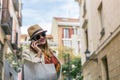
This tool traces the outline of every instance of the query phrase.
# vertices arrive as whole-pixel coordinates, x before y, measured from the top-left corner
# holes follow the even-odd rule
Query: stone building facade
[[[20,46],[20,26],[22,26],[22,18],[21,9],[22,5],[21,4],[21,0],[0,0],[0,9],[1,7],[0,12],[0,80],[6,80],[5,78],[7,73],[5,72],[6,70],[6,67],[11,67],[11,68],[14,66],[11,66],[13,62],[17,62],[18,58],[17,59],[17,54],[19,50]],[[9,62],[8,62],[10,66],[6,65],[5,62],[6,61],[11,61]],[[12,73],[11,71],[11,75],[14,76]],[[8,70],[6,71],[8,72],[10,71]]]
[[[82,74],[84,78],[84,80],[119,80],[120,78],[120,41],[120,9],[120,1],[118,0],[114,1],[116,0],[75,0],[79,3],[80,9],[80,20],[81,34],[80,39],[81,43],[81,56],[83,68],[83,70]],[[85,52],[90,52],[89,55],[90,56],[85,55]]]

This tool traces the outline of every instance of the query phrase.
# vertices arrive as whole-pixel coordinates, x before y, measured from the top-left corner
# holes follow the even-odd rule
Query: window
[[[101,25],[101,32],[100,33],[101,37],[103,37],[105,33],[105,31],[103,19],[103,7],[102,2],[101,2],[98,8],[99,17]]]
[[[78,29],[76,28],[74,28],[74,34],[78,35],[76,34],[78,34]]]
[[[87,12],[86,7],[86,0],[84,2],[83,9],[83,13],[84,11],[83,16],[83,18],[86,14],[86,10]]]
[[[109,80],[109,73],[108,66],[107,57],[106,56],[102,58],[102,69],[103,67],[102,72],[103,76],[103,80]]]
[[[88,45],[89,47],[88,42],[88,30],[87,28],[85,32],[86,42],[86,49],[88,49]]]
[[[69,38],[69,28],[64,28],[64,38]]]
[[[4,47],[2,43],[0,41],[0,60],[2,60],[3,52],[3,47]]]
[[[2,43],[0,41],[0,53],[2,49]]]
[[[0,0],[0,10],[2,7],[2,0]]]
[[[71,47],[71,40],[63,40],[63,45],[69,47]]]
[[[18,46],[18,33],[16,33],[16,43]]]
[[[86,51],[85,52],[90,50],[88,50],[89,48],[89,42],[88,29],[88,21],[86,19],[83,27],[84,29],[84,35],[85,45],[84,46],[86,47]]]
[[[27,41],[27,37],[25,37],[25,41]],[[49,43],[49,40],[48,41]]]
[[[80,54],[80,41],[78,41],[78,51]]]

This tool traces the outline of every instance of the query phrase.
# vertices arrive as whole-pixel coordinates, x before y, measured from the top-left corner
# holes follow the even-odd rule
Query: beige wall
[[[104,70],[105,71],[103,68],[102,57],[103,59],[106,55],[108,61],[108,65],[109,79],[112,80],[119,80],[120,76],[119,71],[120,73],[120,66],[119,68],[120,64],[120,47],[119,49],[120,42],[119,44],[120,38],[120,32],[113,38],[115,39],[112,39],[106,47],[102,50],[100,52],[98,55],[98,62],[93,61],[91,60],[92,61],[87,61],[83,66],[83,72],[84,80],[106,80],[105,77],[107,77],[103,74],[105,74]],[[87,76],[89,75],[92,77]]]
[[[58,27],[58,35],[59,37],[58,42],[59,46],[62,46],[63,42],[62,44],[62,36],[63,32],[62,34],[63,29],[62,31],[63,28],[62,27]]]
[[[105,56],[107,56],[108,61],[108,65],[109,75],[110,80],[119,80],[120,78],[120,73],[119,75],[120,71],[120,66],[119,68],[120,64],[120,46],[119,48],[120,45],[120,41],[119,43],[120,39],[120,31],[109,43],[99,54],[99,58],[100,60]],[[105,70],[101,69],[102,74],[103,76],[104,71]],[[104,78],[104,76],[101,77]],[[102,62],[101,65],[102,67]]]
[[[90,38],[89,36],[90,40],[90,43],[92,42],[93,44],[90,44],[90,45],[91,48],[91,45],[95,45],[94,46],[93,50],[95,51],[108,37],[108,36],[112,35],[110,33],[114,31],[120,24],[120,12],[119,10],[120,6],[118,1],[110,0],[104,0],[102,1],[103,7],[103,25],[105,29],[105,34],[102,39],[100,39],[100,35],[101,27],[99,18],[98,9],[99,6],[101,2],[100,0],[93,0],[89,3],[88,3],[91,8],[89,10],[91,11],[88,11],[88,16],[89,16],[88,20],[89,28],[88,26],[89,30],[89,32]]]
[[[105,40],[106,42],[106,39],[111,35],[111,31],[112,33],[120,24],[120,14],[119,7],[120,9],[119,1],[117,0],[118,1],[110,0],[102,0],[104,1],[99,0],[95,0],[89,1],[91,0],[86,0],[86,16],[85,14],[84,18],[82,14],[81,16],[83,20],[82,22],[81,20],[81,28],[84,29],[82,28],[87,26],[88,30],[89,42],[89,49],[91,52],[92,53],[98,49],[100,46],[101,48],[101,43],[102,45]],[[101,25],[99,15],[98,8],[100,5],[102,1],[103,9],[103,25],[105,29],[105,34],[101,39],[100,31],[101,33]],[[86,23],[87,24],[83,26],[83,23],[86,18],[89,21]],[[83,2],[81,2],[81,10],[83,7],[84,1],[85,0],[82,0]],[[83,43],[82,48],[87,48],[86,47],[84,43],[83,42],[82,45]],[[84,37],[84,32],[84,31],[80,34],[83,34]],[[83,38],[82,38],[84,42],[86,40]],[[82,51],[82,53],[84,52],[86,51]],[[85,61],[84,59],[83,63]],[[82,13],[84,13],[83,11]],[[84,50],[86,49],[82,49]]]
[[[53,40],[56,44],[57,42],[58,44],[58,28],[56,20],[53,18],[52,25],[52,29],[51,33],[53,37],[54,35]]]
[[[106,79],[105,71],[102,60],[105,56],[107,57],[108,67],[109,80],[119,80],[120,78],[120,58],[120,22],[120,2],[119,0],[83,0],[79,0],[80,7],[81,11],[80,16],[81,23],[80,21],[81,33],[80,39],[81,43],[81,55],[83,68],[83,72],[84,80],[106,80],[105,77]],[[84,53],[86,49],[86,45],[85,30],[88,29],[88,40],[89,44],[88,48],[91,53],[89,54],[91,54],[90,58],[92,58],[92,55],[96,55],[96,57],[98,60],[98,62],[96,62],[92,60],[88,60],[86,61],[85,55]],[[103,26],[105,30],[105,35],[101,37],[101,35],[100,33],[102,28],[101,25],[100,14],[98,10],[101,4],[102,2],[103,18]],[[84,6],[84,1],[86,1],[86,15],[83,8]]]

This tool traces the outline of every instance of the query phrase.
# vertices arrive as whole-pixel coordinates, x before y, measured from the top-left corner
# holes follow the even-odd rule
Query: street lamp
[[[98,62],[98,59],[96,58],[90,58],[90,52],[87,48],[85,52],[86,58],[88,60],[92,60],[96,62]]]
[[[86,58],[88,60],[90,56],[90,52],[87,48],[85,52]]]

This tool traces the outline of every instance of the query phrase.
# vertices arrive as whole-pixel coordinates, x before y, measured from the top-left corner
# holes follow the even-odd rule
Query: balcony
[[[13,2],[14,9],[17,11],[19,11],[19,4],[18,0],[12,0]]]
[[[15,38],[12,42],[12,44],[13,50],[18,50],[18,34],[17,32]]]
[[[11,45],[12,45],[13,50],[17,50],[18,48],[16,43],[12,43]]]
[[[12,18],[10,16],[9,10],[7,9],[2,9],[2,15],[1,26],[4,31],[6,35],[11,35],[12,33]]]

